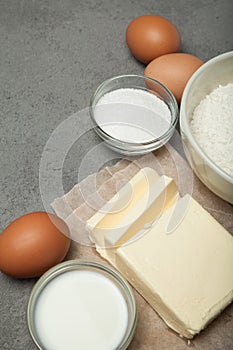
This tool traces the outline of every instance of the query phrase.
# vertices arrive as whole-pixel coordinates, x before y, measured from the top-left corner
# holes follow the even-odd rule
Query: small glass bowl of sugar
[[[95,131],[109,148],[126,155],[135,155],[144,154],[159,148],[165,144],[173,135],[178,118],[178,108],[176,100],[172,93],[161,83],[148,77],[136,75],[122,75],[106,80],[97,88],[90,101],[90,115]]]

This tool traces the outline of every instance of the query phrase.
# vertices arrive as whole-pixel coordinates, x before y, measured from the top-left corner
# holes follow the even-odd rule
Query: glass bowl
[[[165,144],[173,135],[178,118],[178,108],[176,100],[172,93],[163,85],[159,82],[151,78],[137,75],[124,75],[111,78],[105,81],[97,88],[90,101],[90,115],[95,131],[108,147],[117,152],[127,155],[137,155],[144,154],[159,148]],[[114,101],[102,103],[99,101],[108,96],[115,91]],[[166,109],[166,113],[169,113],[170,120],[165,120],[164,109],[159,110],[158,106]],[[113,132],[109,132],[109,127],[115,128]],[[135,94],[132,99],[132,92]],[[118,127],[118,133],[115,132]],[[116,90],[118,90],[118,97],[116,91]],[[130,92],[131,95],[127,96]]]
[[[208,61],[197,70],[190,79],[186,86],[182,97],[180,109],[180,127],[182,140],[185,153],[190,164],[195,173],[199,178],[210,190],[223,199],[233,204],[233,177],[232,177],[211,160],[198,143],[192,133],[190,123],[195,107],[199,105],[200,101],[216,88],[220,85],[225,85],[229,83],[233,83],[233,50],[215,57]]]
[[[123,277],[114,269],[107,265],[95,261],[85,260],[71,260],[59,264],[47,271],[36,283],[31,293],[28,304],[27,313],[27,318],[29,330],[33,340],[39,349],[44,350],[59,350],[61,349],[72,350],[77,348],[89,350],[98,350],[111,349],[126,350],[134,336],[136,326],[137,316],[135,299],[132,291],[130,287]]]

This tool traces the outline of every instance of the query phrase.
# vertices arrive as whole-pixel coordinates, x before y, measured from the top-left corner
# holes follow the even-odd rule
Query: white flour
[[[191,122],[191,128],[194,135],[199,144],[207,155],[221,168],[230,175],[233,176],[233,83],[230,83],[224,86],[220,86],[214,90],[200,102],[200,104],[195,108]]]
[[[110,92],[101,97],[96,106],[94,113],[96,121],[108,135],[122,141],[138,143],[148,142],[163,135],[169,128],[171,123],[171,113],[165,102],[153,94],[139,89],[129,88],[122,88]]]

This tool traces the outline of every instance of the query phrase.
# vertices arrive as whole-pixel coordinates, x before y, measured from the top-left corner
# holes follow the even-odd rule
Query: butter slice
[[[91,240],[98,245],[104,247],[105,245],[105,241],[104,237],[106,232],[112,229],[118,225],[119,228],[120,224],[119,223],[126,214],[133,208],[142,195],[148,191],[151,185],[155,184],[158,181],[159,177],[156,171],[151,168],[146,167],[142,169],[128,182],[116,194],[113,198],[109,201],[92,217],[87,221],[86,225],[86,229],[88,230]]]
[[[178,195],[177,189],[173,180],[165,176],[159,178],[156,172],[150,168],[143,168],[98,212],[92,218],[87,221],[87,228],[91,238],[99,247],[115,247],[123,244],[130,239],[141,232],[147,230],[147,225],[157,218],[161,213],[165,209],[174,202]]]
[[[164,211],[177,200],[178,196],[177,188],[173,180],[166,176],[162,176],[138,201],[133,210],[129,211],[127,216],[126,214],[120,222],[120,226],[116,227],[111,230],[108,230],[105,235],[105,247],[116,247],[124,244],[130,240],[137,238],[141,235],[146,233],[153,223],[161,214]]]
[[[205,328],[233,299],[233,237],[206,211],[193,199],[187,195],[179,201],[186,201],[188,206],[184,216],[179,225],[168,235],[167,230],[168,223],[174,211],[173,207],[169,208],[153,225],[147,234],[129,244],[112,250],[104,249],[97,249],[99,253],[113,264],[150,304],[170,327],[184,337],[191,338]]]

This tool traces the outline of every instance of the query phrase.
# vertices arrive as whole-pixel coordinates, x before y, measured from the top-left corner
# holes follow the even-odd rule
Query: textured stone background
[[[41,0],[0,0],[0,153],[0,181],[1,185],[0,204],[1,230],[15,218],[27,212],[44,209],[39,189],[39,165],[44,146],[55,128],[72,114],[87,107],[91,95],[100,82],[112,76],[129,73],[143,74],[144,66],[133,58],[127,48],[125,41],[125,31],[128,24],[132,19],[140,15],[152,13],[167,17],[177,26],[181,34],[183,51],[197,55],[205,61],[221,53],[232,50],[233,17],[233,4],[231,0],[183,0],[171,1],[165,0],[149,1],[123,0],[119,1],[87,0],[53,0],[49,1]],[[25,310],[30,292],[36,280],[18,280],[10,278],[0,273],[0,350],[31,350],[36,349],[28,333]],[[93,131],[87,131],[71,149],[65,161],[66,169],[63,173],[64,188],[69,189],[77,179],[77,169],[86,152],[99,142]],[[89,129],[89,120],[80,116],[79,131],[83,132]],[[99,163],[98,159],[94,159],[90,165],[90,171],[96,169]]]

